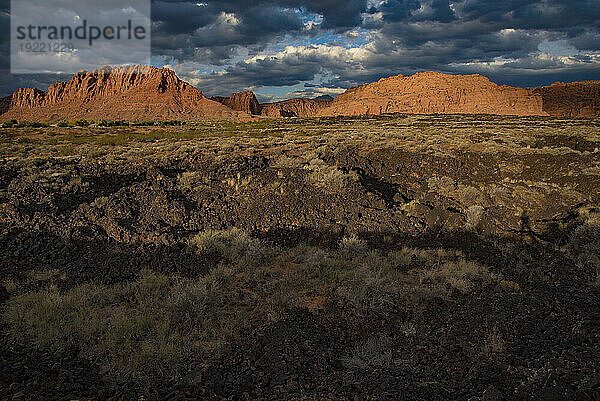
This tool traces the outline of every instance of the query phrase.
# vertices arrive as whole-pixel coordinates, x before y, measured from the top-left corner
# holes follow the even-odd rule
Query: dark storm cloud
[[[598,27],[600,22],[600,2],[596,0],[572,0],[568,1],[556,0],[545,0],[541,1],[527,0],[512,0],[506,1],[484,0],[466,0],[455,3],[462,20],[478,20],[488,23],[492,26],[500,26],[523,29],[563,29],[585,25],[592,25]]]
[[[410,21],[434,21],[446,23],[455,20],[456,16],[450,5],[450,0],[386,0],[379,8],[373,7],[368,11],[372,13],[378,12],[382,12],[384,20],[389,22]]]
[[[322,22],[319,27],[321,31],[329,29],[340,31],[359,26],[362,22],[362,15],[366,10],[366,0],[307,0],[257,1],[253,2],[243,1],[162,1],[153,1],[153,46],[155,50],[178,58],[198,55],[191,49],[221,47],[216,53],[226,59],[235,54],[231,46],[253,46],[260,48],[274,39],[287,34],[291,35],[306,34],[300,12],[318,14],[322,16]]]
[[[152,17],[153,21],[159,23],[158,28],[161,33],[165,35],[171,35],[188,34],[196,29],[207,25],[213,22],[216,17],[215,13],[208,10],[204,7],[197,6],[195,2],[174,2],[156,1],[152,3]]]
[[[310,81],[323,70],[324,59],[315,55],[291,55],[275,59],[270,58],[248,62],[240,62],[228,68],[226,77],[218,73],[214,73],[203,76],[198,86],[209,96],[220,95],[255,87],[268,86],[291,86]]]
[[[600,25],[600,0],[559,1],[555,0],[538,1],[526,0],[510,0],[506,1],[488,0],[466,0],[451,2],[434,0],[430,2],[415,0],[389,0],[380,7],[384,20],[390,22],[381,27],[389,37],[400,38],[406,43],[417,45],[431,40],[472,38],[475,42],[482,35],[498,32],[503,29],[534,30],[541,30],[562,35],[574,35],[584,29],[593,29],[597,32]]]
[[[218,76],[222,80],[233,80],[243,86],[288,85],[312,79],[326,69],[334,76],[321,85],[348,87],[394,73],[408,74],[429,69],[448,72],[469,70],[474,63],[492,63],[499,59],[513,59],[532,64],[526,68],[510,62],[501,68],[489,68],[481,72],[489,75],[493,73],[499,81],[520,84],[536,81],[535,74],[545,78],[560,75],[573,77],[585,70],[585,76],[590,76],[597,67],[590,58],[590,65],[576,67],[567,65],[558,59],[551,58],[541,63],[530,55],[537,53],[540,43],[566,39],[568,44],[581,51],[598,51],[600,47],[600,0],[561,1],[557,0],[457,0],[388,0],[380,2],[347,2],[342,6],[335,0],[322,2],[305,2],[285,1],[278,4],[290,7],[303,7],[308,11],[323,14],[323,22],[319,30],[334,28],[338,31],[362,26],[377,34],[370,39],[370,56],[359,61],[334,59],[330,55],[313,52],[266,59],[252,65],[242,62],[228,68],[228,74]],[[572,60],[582,64],[587,57],[581,57]],[[298,32],[295,27],[287,32],[292,34]],[[363,23],[358,23],[358,17],[363,18]]]
[[[241,46],[261,48],[275,37],[302,30],[303,24],[300,15],[292,10],[281,7],[274,3],[224,2],[217,1],[197,2],[182,1],[174,2],[158,1],[153,3],[153,52],[173,57],[179,61],[193,60],[218,65],[235,55],[236,49]]]

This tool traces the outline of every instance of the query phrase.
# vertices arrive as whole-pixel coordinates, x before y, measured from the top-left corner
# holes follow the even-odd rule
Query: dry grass
[[[457,262],[449,262],[439,267],[422,272],[420,276],[421,283],[427,285],[444,287],[448,289],[455,289],[464,294],[467,294],[484,287],[498,282],[498,277],[489,271],[488,268],[472,261],[461,260]]]
[[[148,273],[133,283],[111,285],[85,284],[63,293],[51,289],[14,297],[8,303],[4,317],[15,337],[25,336],[32,339],[38,346],[55,350],[78,348],[82,357],[100,364],[116,381],[130,380],[144,382],[158,376],[174,378],[183,373],[190,356],[194,353],[209,353],[218,348],[234,329],[235,321],[220,311],[224,303],[221,283],[218,275],[210,275],[194,281],[184,280]]]
[[[13,292],[2,318],[15,338],[29,338],[41,348],[60,349],[78,349],[81,356],[102,366],[114,379],[143,383],[158,377],[172,379],[184,374],[190,360],[218,354],[222,346],[239,334],[243,327],[242,321],[250,314],[267,322],[283,319],[289,309],[317,299],[335,304],[350,318],[371,320],[388,316],[404,308],[414,292],[436,297],[449,297],[451,287],[465,294],[493,283],[497,278],[483,266],[465,259],[460,252],[437,249],[418,249],[405,247],[386,253],[371,249],[365,241],[350,236],[341,241],[336,251],[302,246],[285,250],[271,246],[237,229],[223,231],[208,231],[192,236],[187,244],[200,255],[221,260],[213,269],[195,280],[147,272],[133,282],[110,285],[86,283],[61,293],[53,283],[61,275],[56,271],[34,271],[29,276],[45,289],[19,295]],[[357,346],[346,362],[358,369],[379,366],[383,367],[390,363],[386,337],[379,337]],[[415,336],[415,326],[408,323],[399,329],[404,336]]]
[[[383,333],[380,333],[372,337],[355,345],[348,356],[344,357],[342,361],[346,368],[356,370],[369,370],[390,368],[396,361],[394,360],[393,341],[390,337]]]

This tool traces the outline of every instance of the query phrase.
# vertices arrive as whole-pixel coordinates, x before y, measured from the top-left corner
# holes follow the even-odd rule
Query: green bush
[[[158,122],[152,121],[139,121],[135,122],[130,122],[129,125],[132,126],[138,127],[151,126],[155,126],[159,125]]]
[[[70,120],[67,122],[68,126],[73,127],[88,127],[91,123],[83,119],[72,119],[74,120]]]
[[[108,123],[108,126],[111,127],[125,127],[131,125],[126,121],[123,120],[119,121],[112,121]]]
[[[177,120],[170,120],[168,121],[161,121],[160,124],[161,127],[172,126],[180,126],[185,125],[185,122]]]
[[[49,124],[45,122],[32,122],[22,121],[15,125],[13,125],[17,128],[42,128],[49,127]]]

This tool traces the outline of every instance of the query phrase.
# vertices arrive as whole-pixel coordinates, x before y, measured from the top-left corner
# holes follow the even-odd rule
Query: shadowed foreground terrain
[[[600,400],[600,121],[544,118],[440,115],[422,116],[393,115],[382,117],[266,120],[250,123],[212,122],[159,127],[29,127],[0,129],[0,399],[137,399],[424,400]]]

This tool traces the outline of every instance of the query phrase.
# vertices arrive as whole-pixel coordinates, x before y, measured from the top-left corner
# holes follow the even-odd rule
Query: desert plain
[[[600,400],[600,120],[594,118],[397,113],[385,115],[300,118],[103,124],[74,121],[63,124],[6,124],[0,131],[0,399],[211,400],[401,400]]]

